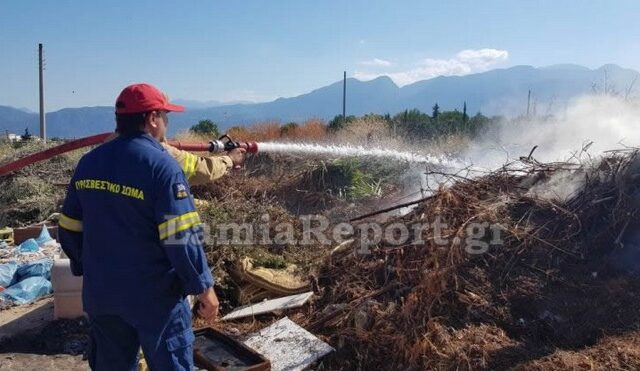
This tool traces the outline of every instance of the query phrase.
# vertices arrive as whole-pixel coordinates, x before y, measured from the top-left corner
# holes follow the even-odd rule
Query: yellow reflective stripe
[[[198,156],[194,155],[192,155],[191,171],[190,172],[189,178],[194,175],[195,175],[197,166]]]
[[[185,156],[182,164],[182,168],[186,178],[188,179],[195,174],[196,167],[197,163],[197,156],[194,155],[189,153],[185,153]]]
[[[62,213],[58,222],[59,226],[67,230],[75,232],[82,232],[83,228],[82,221],[71,218],[63,214]]]
[[[187,229],[193,226],[202,223],[197,212],[193,211],[179,216],[162,223],[158,226],[159,234],[161,240],[166,238],[179,232]]]

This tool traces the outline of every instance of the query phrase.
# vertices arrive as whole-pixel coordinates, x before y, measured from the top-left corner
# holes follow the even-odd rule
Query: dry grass
[[[289,130],[282,130],[285,126],[275,122],[265,122],[243,127],[233,127],[228,130],[228,135],[239,141],[258,141],[258,142],[287,140],[296,141],[320,141],[326,138],[327,132],[326,124],[322,120],[314,119],[310,119],[301,124],[296,124],[292,127],[286,128]]]
[[[295,141],[321,141],[325,139],[327,134],[327,127],[325,123],[321,120],[317,119],[306,120],[303,124],[298,125],[290,131],[288,131],[282,135],[282,139],[285,139]]]
[[[335,133],[334,136],[339,142],[346,143],[353,143],[363,145],[369,143],[378,143],[383,142],[393,137],[391,128],[389,128],[388,124],[373,117],[364,117],[357,119]]]
[[[0,195],[0,226],[23,226],[46,219],[50,214],[58,210],[60,204],[66,192],[66,184],[73,173],[76,164],[87,149],[81,149],[60,155],[48,160],[31,165],[20,170],[0,177],[0,187],[3,191]],[[0,159],[0,163],[6,163],[17,159],[29,154],[60,144],[61,143],[50,142],[46,145],[40,142],[34,141],[23,143],[17,149],[7,143],[0,145],[0,151],[4,154]]]

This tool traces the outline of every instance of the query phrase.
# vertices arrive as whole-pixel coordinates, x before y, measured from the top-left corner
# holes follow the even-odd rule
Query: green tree
[[[216,138],[220,136],[219,130],[217,124],[210,120],[206,119],[207,120],[201,120],[195,125],[190,128],[189,131],[196,134],[209,136],[216,137]]]
[[[440,108],[438,104],[436,102],[432,109],[432,118],[434,122],[436,122],[438,121],[438,117],[440,113]]]
[[[463,107],[463,123],[467,124],[465,123],[468,121],[467,108],[466,102],[465,100]]]
[[[406,110],[394,116],[392,120],[393,125],[396,127],[396,133],[411,138],[419,139],[420,138],[427,138],[433,136],[433,128],[430,117],[417,109],[413,109],[411,110]]]
[[[356,120],[356,116],[350,115],[346,117],[346,119],[341,115],[337,115],[329,122],[328,126],[329,130],[334,131],[336,131],[345,127],[352,122]]]
[[[439,134],[446,135],[459,134],[464,133],[464,122],[463,113],[457,110],[451,111],[445,111],[439,114],[438,124]]]

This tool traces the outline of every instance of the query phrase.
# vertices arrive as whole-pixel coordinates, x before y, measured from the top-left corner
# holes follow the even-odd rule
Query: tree
[[[423,113],[417,109],[412,109],[410,110],[406,110],[395,115],[392,119],[396,134],[403,135],[412,138],[425,138],[429,137],[433,134],[432,130],[431,119],[427,114]]]
[[[466,101],[465,100],[463,107],[463,115],[462,120],[463,118],[463,123],[465,123],[466,124],[468,120],[467,109]]]
[[[438,104],[437,105],[437,101],[433,107],[432,118],[434,122],[436,122],[438,121],[438,117],[440,113],[440,108]]]
[[[217,124],[210,120],[206,119],[207,120],[200,120],[197,125],[192,126],[189,130],[193,133],[201,135],[211,136],[216,138],[220,136],[219,130]]]
[[[328,127],[331,131],[336,131],[343,128],[350,123],[356,120],[356,116],[350,115],[346,117],[346,119],[341,115],[337,115],[329,122]]]
[[[462,113],[456,109],[457,110],[451,111],[445,111],[439,114],[438,119],[438,135],[452,135],[461,134],[464,130],[464,126],[463,122]]]

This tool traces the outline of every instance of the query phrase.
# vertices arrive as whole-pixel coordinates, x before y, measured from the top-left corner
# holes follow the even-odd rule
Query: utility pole
[[[530,111],[531,94],[531,90],[529,90],[528,93],[527,111],[527,117],[529,117]]]
[[[43,45],[41,42],[39,45],[39,104],[40,126],[40,137],[45,144],[47,139],[46,134],[45,107],[44,109],[44,80],[43,71],[44,67],[43,62]]]
[[[346,71],[344,71],[343,78],[343,108],[342,113],[343,121],[346,121]]]

